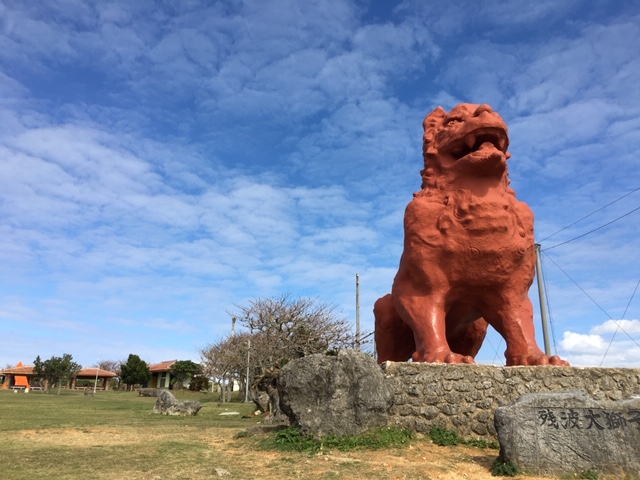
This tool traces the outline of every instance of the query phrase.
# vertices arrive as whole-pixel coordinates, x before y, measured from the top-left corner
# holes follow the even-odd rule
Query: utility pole
[[[547,304],[542,271],[541,254],[541,244],[535,244],[536,266],[536,272],[538,289],[542,324],[545,352],[546,355],[551,356],[552,354],[549,340]]]
[[[95,377],[93,393],[94,395],[96,394],[97,386],[98,376],[99,368],[100,367],[96,366],[96,377]],[[105,387],[106,389],[106,386]]]
[[[252,340],[248,339],[247,361],[246,385],[245,392],[245,403],[249,403],[249,390],[250,376],[249,378],[250,372],[250,355],[251,341]]]
[[[359,279],[359,275],[360,274],[356,273],[356,347],[359,352],[361,349],[361,342],[360,321],[360,296],[359,285],[360,287]]]
[[[232,337],[235,336],[235,326],[237,319],[235,316],[232,316],[232,326],[231,335]]]

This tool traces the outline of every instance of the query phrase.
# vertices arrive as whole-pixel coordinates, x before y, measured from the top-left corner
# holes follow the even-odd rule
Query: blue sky
[[[439,104],[448,110],[460,102],[489,103],[510,125],[512,187],[536,214],[536,237],[542,244],[555,351],[575,365],[640,366],[640,292],[631,298],[640,277],[638,234],[640,193],[640,9],[634,1],[404,1],[251,1],[109,2],[0,0],[0,283],[0,366],[68,353],[85,366],[135,353],[151,363],[175,358],[199,360],[199,349],[231,332],[230,310],[250,299],[290,293],[334,304],[345,318],[355,319],[355,274],[360,273],[363,329],[373,329],[372,302],[389,291],[402,252],[402,211],[420,186],[422,119]],[[503,363],[504,342],[493,332],[477,358],[478,363]],[[554,247],[625,215],[585,237]],[[546,238],[594,211],[587,219]]]

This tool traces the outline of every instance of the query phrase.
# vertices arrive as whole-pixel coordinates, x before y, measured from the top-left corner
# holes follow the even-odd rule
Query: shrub
[[[434,427],[429,431],[429,436],[434,443],[441,446],[446,446],[457,445],[462,442],[462,439],[458,436],[456,432],[447,429],[442,427]]]
[[[262,447],[288,451],[317,452],[327,449],[334,449],[342,451],[347,451],[357,449],[370,449],[397,448],[408,444],[413,437],[413,433],[408,430],[389,427],[375,429],[360,435],[353,435],[337,436],[333,435],[317,438],[303,435],[298,427],[290,427],[275,432],[274,436],[262,443]]]
[[[189,391],[208,391],[210,388],[210,384],[209,379],[205,376],[199,375],[194,377],[191,381],[189,385]]]
[[[440,446],[452,446],[460,444],[484,449],[487,448],[498,449],[499,445],[498,442],[475,438],[467,439],[461,437],[454,431],[441,427],[434,427],[429,431],[429,436],[434,443]]]
[[[595,470],[589,469],[589,470],[579,473],[577,478],[585,480],[598,480],[599,477],[597,472]]]
[[[514,477],[520,473],[520,471],[516,464],[511,461],[504,462],[500,457],[494,463],[492,469],[492,476],[507,476]]]

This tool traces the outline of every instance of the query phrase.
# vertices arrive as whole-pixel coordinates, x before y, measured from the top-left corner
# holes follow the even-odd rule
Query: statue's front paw
[[[475,364],[474,357],[462,355],[452,352],[449,350],[440,350],[433,352],[415,352],[412,358],[414,362],[435,363],[462,364]]]
[[[559,366],[570,366],[569,362],[560,358],[558,355],[551,356],[541,353],[536,353],[536,354],[509,356],[507,358],[507,366],[542,366],[546,365]]]

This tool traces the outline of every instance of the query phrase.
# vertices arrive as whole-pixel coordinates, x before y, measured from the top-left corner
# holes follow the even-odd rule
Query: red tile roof
[[[33,371],[34,367],[32,366],[20,366],[18,367],[14,367],[1,370],[0,369],[0,374],[23,375],[33,375],[34,373]]]
[[[93,367],[89,367],[91,368],[86,368],[81,370],[76,376],[79,377],[88,377],[95,378],[97,373],[97,377],[108,378],[112,378],[117,376],[117,374],[109,371]]]
[[[97,372],[99,377],[106,377],[110,378],[118,376],[117,374],[101,369],[97,369],[94,367],[83,369],[76,375],[79,377],[95,377]],[[5,374],[18,375],[34,375],[34,366],[22,366],[20,367],[14,367],[0,370],[0,374],[7,375]]]
[[[152,365],[149,366],[149,370],[153,373],[160,372],[165,372],[170,370],[173,365],[173,364],[177,362],[177,360],[169,360],[171,361],[166,361],[162,362]]]

